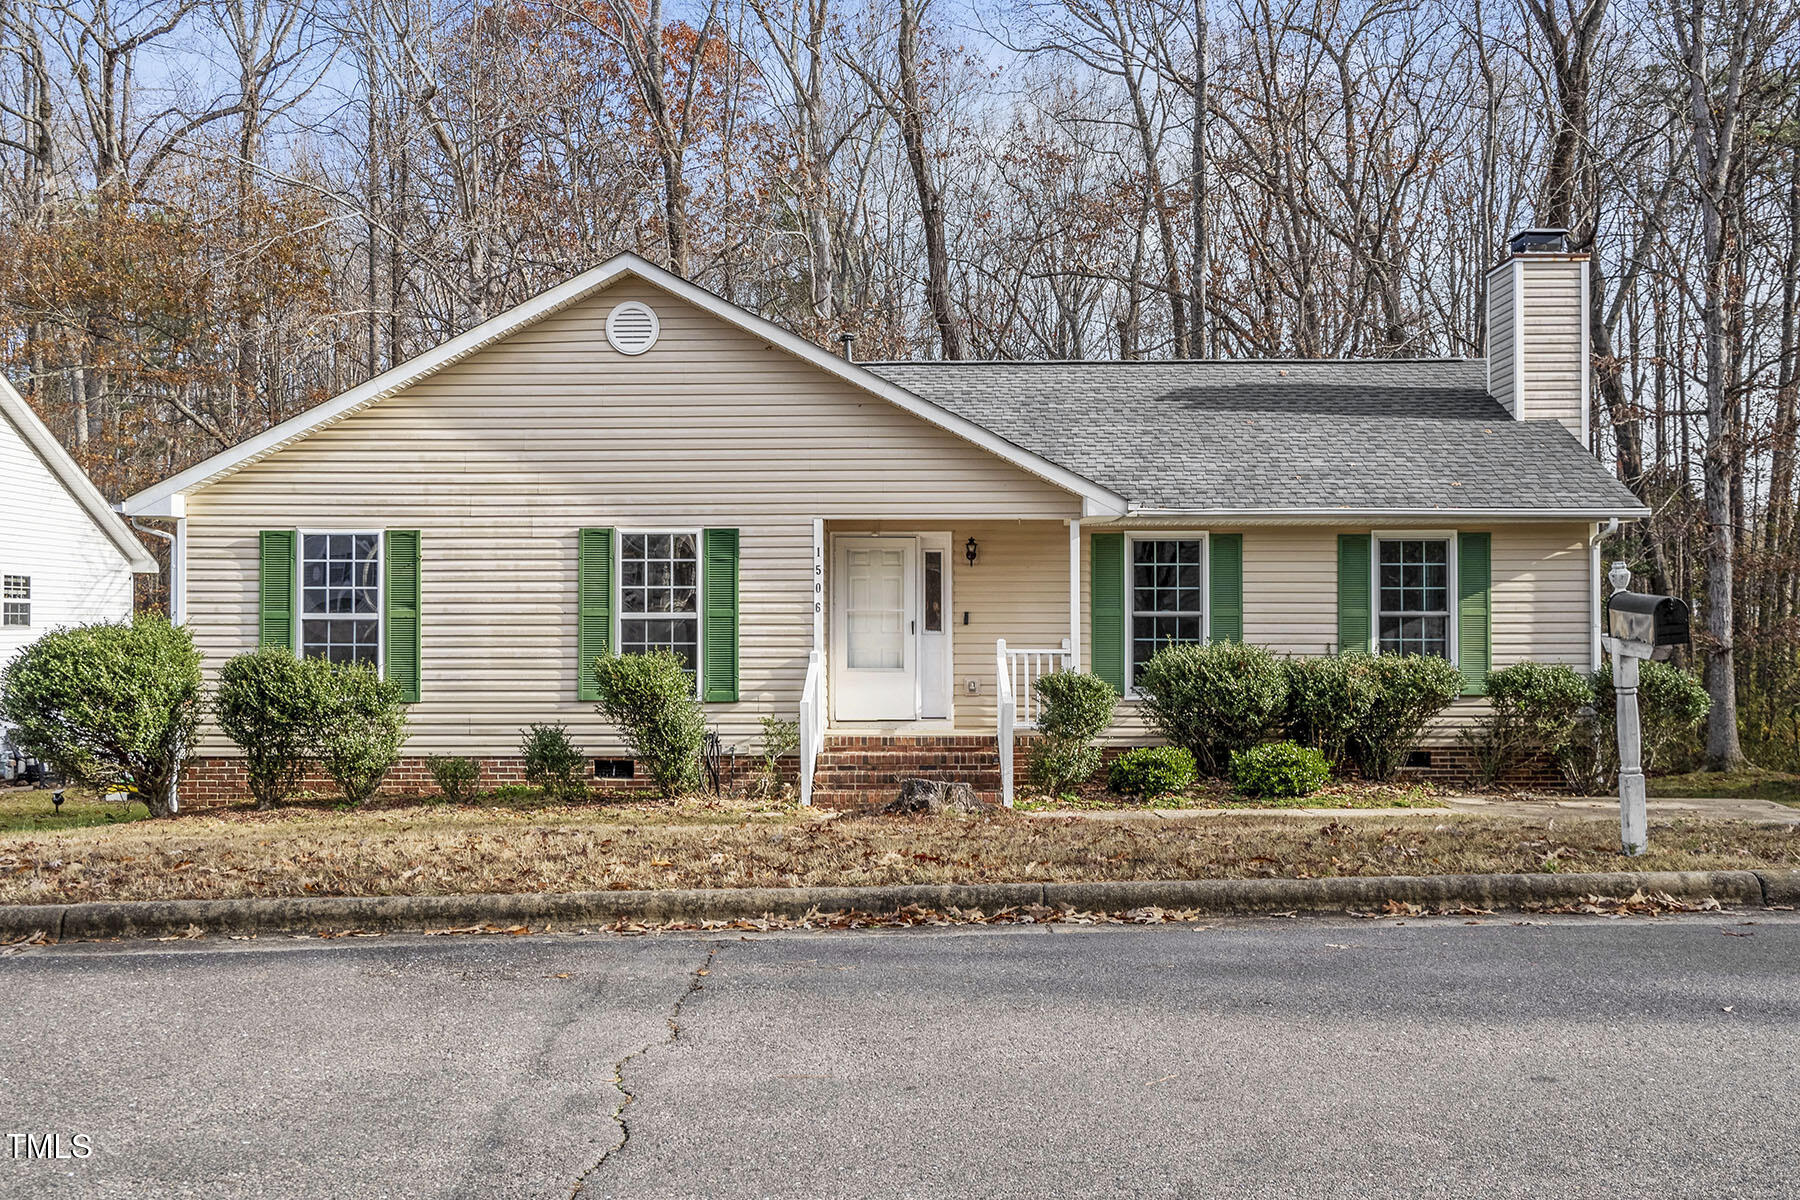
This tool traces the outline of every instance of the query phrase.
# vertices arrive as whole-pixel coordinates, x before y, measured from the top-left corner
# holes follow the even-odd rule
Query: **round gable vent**
[[[606,321],[606,335],[611,346],[622,354],[634,356],[643,354],[653,347],[658,337],[660,328],[657,316],[647,305],[637,301],[628,301],[613,308]]]

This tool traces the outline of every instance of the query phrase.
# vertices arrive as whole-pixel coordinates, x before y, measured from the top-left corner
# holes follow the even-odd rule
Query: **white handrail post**
[[[822,707],[823,660],[820,651],[814,650],[809,655],[808,668],[800,704],[800,805],[809,807],[812,801],[814,772],[823,734]]]
[[[996,672],[997,676],[997,748],[1000,760],[1002,803],[1009,808],[1013,806],[1014,792],[1013,767],[1013,729],[1016,712],[1012,685],[1011,670],[1004,638],[997,640]]]

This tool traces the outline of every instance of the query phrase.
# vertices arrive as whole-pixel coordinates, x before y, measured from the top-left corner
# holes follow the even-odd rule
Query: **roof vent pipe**
[[[843,357],[848,362],[855,362],[853,344],[857,335],[850,331],[842,331],[838,336],[838,340],[843,344]]]

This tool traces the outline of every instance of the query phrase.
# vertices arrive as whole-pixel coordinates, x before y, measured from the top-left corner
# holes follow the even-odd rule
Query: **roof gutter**
[[[1608,521],[1614,529],[1623,520],[1643,519],[1651,514],[1647,508],[1623,511],[1616,509],[1482,508],[1403,508],[1225,509],[1163,509],[1134,507],[1114,521],[1146,520],[1161,521],[1226,521],[1255,524],[1283,524],[1356,523],[1401,520],[1485,519],[1527,522],[1566,521]]]

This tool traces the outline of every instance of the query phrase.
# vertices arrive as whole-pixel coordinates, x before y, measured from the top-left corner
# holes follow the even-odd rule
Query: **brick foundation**
[[[191,761],[181,778],[180,795],[184,807],[205,808],[251,802],[242,758],[233,757],[205,757]],[[402,758],[385,776],[377,794],[383,796],[427,796],[440,794],[425,757]],[[523,759],[517,755],[476,758],[480,774],[474,788],[482,792],[506,786],[526,786]],[[656,789],[647,772],[640,768],[631,779],[591,777],[591,758],[607,756],[590,756],[588,786],[593,796],[653,794]],[[727,756],[720,761],[721,787],[727,790],[746,784],[760,774],[761,758],[754,756]],[[307,770],[297,790],[301,794],[332,796],[339,794],[335,783],[317,768]],[[783,757],[779,766],[784,778],[791,782],[799,772],[797,755]]]
[[[996,739],[986,734],[931,736],[830,735],[822,748],[814,783],[815,804],[842,809],[871,809],[896,798],[901,779],[917,777],[968,782],[981,794],[997,800],[1000,786]],[[193,761],[181,777],[182,804],[199,809],[249,801],[241,758],[209,757]],[[1453,788],[1471,786],[1474,776],[1472,754],[1460,745],[1422,747],[1430,765],[1402,770],[1401,778]],[[425,796],[439,794],[425,757],[404,758],[386,775],[378,794],[385,796]],[[1505,773],[1495,784],[1501,790],[1561,791],[1565,781],[1553,761],[1545,758]],[[478,758],[480,773],[476,788],[483,791],[506,786],[525,786],[523,760],[516,755]],[[760,773],[761,759],[755,756],[729,756],[721,761],[721,787],[728,791],[748,784]],[[654,793],[655,788],[641,768],[632,779],[589,778],[590,793],[596,796]],[[328,796],[337,794],[336,784],[315,768],[302,779],[299,792]],[[1022,734],[1014,740],[1014,778],[1020,786],[1025,779],[1032,734]],[[1103,747],[1103,764],[1089,782],[1103,785],[1110,762],[1133,747]],[[798,757],[789,755],[781,762],[782,777],[792,783],[798,772]]]

